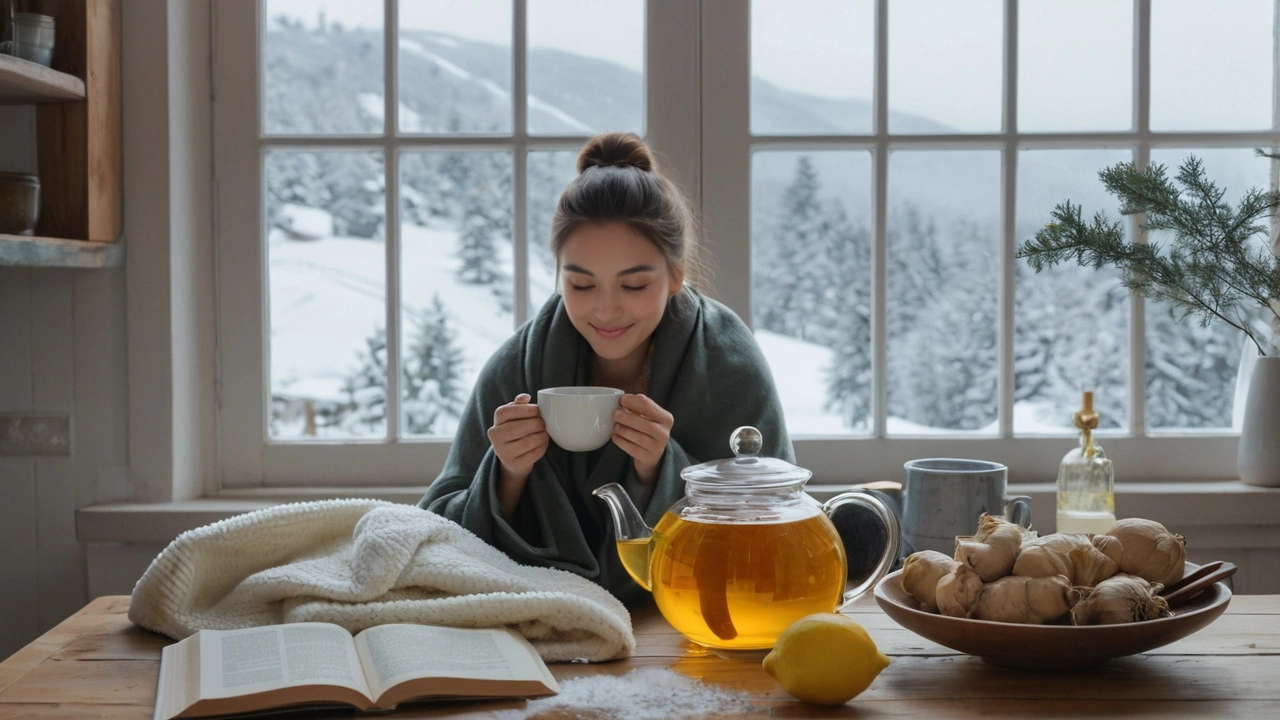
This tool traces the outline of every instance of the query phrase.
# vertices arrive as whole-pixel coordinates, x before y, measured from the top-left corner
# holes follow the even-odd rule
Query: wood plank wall
[[[74,510],[99,500],[119,500],[127,498],[127,417],[123,271],[0,267],[0,412],[66,413],[71,416],[72,448],[70,457],[0,457],[0,657],[6,657],[88,601],[84,545],[75,539]]]

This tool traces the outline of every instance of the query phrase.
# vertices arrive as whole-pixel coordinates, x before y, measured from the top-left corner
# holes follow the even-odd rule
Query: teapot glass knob
[[[761,450],[763,445],[761,432],[753,426],[742,426],[733,431],[730,440],[730,447],[735,456],[756,456]]]

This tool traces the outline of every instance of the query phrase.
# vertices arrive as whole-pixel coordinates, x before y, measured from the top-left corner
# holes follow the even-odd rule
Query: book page
[[[166,720],[177,716],[199,700],[200,681],[199,664],[199,644],[200,638],[198,634],[162,648],[156,700],[152,720]]]
[[[389,689],[402,682],[416,678],[460,678],[519,683],[531,681],[548,685],[553,693],[558,689],[545,664],[523,637],[511,630],[454,628],[408,624],[394,624],[370,628],[356,635],[356,649],[364,666],[371,697],[377,700]]]
[[[350,634],[340,626],[324,623],[298,623],[228,631],[201,631],[201,698],[206,699],[247,695],[276,688],[305,685],[332,685],[353,689],[366,696],[370,696]]]

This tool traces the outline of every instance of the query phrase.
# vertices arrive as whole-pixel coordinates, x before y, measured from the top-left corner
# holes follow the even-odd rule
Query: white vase
[[[1258,357],[1250,381],[1246,401],[1237,460],[1237,469],[1242,481],[1250,485],[1268,487],[1280,487],[1280,356]]]

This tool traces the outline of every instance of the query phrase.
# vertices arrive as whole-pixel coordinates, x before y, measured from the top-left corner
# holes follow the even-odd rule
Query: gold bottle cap
[[[1093,391],[1083,391],[1082,409],[1074,414],[1073,419],[1075,427],[1079,428],[1084,433],[1084,449],[1087,457],[1093,457],[1096,451],[1092,439],[1092,431],[1099,426],[1099,414],[1093,410]]]

